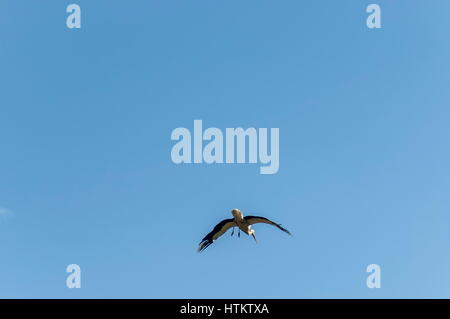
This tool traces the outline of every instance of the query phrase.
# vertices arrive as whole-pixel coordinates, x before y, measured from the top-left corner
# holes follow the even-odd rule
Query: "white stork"
[[[205,236],[199,244],[198,251],[199,253],[205,249],[221,236],[229,229],[233,226],[232,236],[234,233],[234,227],[238,227],[238,235],[240,238],[240,234],[239,230],[241,230],[248,235],[252,235],[256,242],[255,230],[251,229],[251,225],[258,223],[264,223],[275,226],[281,230],[291,235],[291,233],[280,225],[264,217],[256,216],[248,216],[244,217],[243,213],[238,209],[233,209],[231,212],[234,218],[226,219],[217,224],[212,231]]]

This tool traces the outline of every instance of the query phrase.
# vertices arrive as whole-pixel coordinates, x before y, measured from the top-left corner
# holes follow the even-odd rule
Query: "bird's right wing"
[[[281,224],[276,223],[264,217],[258,216],[245,216],[244,219],[251,225],[258,223],[265,223],[271,225],[272,225],[285,232],[290,235],[292,234],[286,229],[281,226]]]
[[[203,251],[205,249],[210,245],[222,235],[230,228],[236,226],[237,226],[233,219],[225,219],[216,225],[212,231],[205,236],[199,244],[198,251],[199,252]]]

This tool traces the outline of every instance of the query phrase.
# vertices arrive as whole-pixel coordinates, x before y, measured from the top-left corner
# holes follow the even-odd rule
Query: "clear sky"
[[[449,0],[376,1],[382,8],[382,29],[372,30],[366,27],[368,1],[350,0],[245,0],[96,1],[74,0],[82,8],[82,29],[66,28],[66,1],[0,0],[0,297],[83,298],[335,298],[450,297],[450,4]],[[259,175],[260,164],[174,164],[171,160],[171,131],[178,127],[193,128],[193,120],[202,119],[204,127],[280,128],[280,168],[276,175]],[[256,225],[258,244],[246,235],[236,238],[227,233],[201,254],[196,251],[199,240],[236,207],[246,214],[267,216],[292,231],[292,237],[268,225]],[[82,272],[82,289],[66,288],[66,266],[78,263]],[[367,265],[381,265],[381,289],[366,288]]]

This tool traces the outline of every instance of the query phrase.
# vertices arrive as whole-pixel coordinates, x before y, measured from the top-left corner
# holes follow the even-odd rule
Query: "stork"
[[[275,226],[290,235],[292,234],[280,225],[264,217],[256,216],[244,216],[242,212],[238,209],[234,209],[231,211],[233,218],[223,220],[215,226],[213,230],[205,236],[199,244],[198,253],[204,250],[227,231],[229,229],[233,226],[233,230],[230,236],[233,236],[234,232],[234,227],[238,227],[238,237],[240,237],[240,232],[241,230],[248,235],[252,235],[256,242],[255,230],[251,229],[251,225],[258,223],[264,223]]]

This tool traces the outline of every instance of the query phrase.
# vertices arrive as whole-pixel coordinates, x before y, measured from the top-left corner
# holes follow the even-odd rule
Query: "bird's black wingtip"
[[[212,244],[212,241],[206,240],[205,240],[200,243],[198,249],[197,247],[197,252],[201,253],[203,251],[210,245]]]
[[[280,229],[281,230],[290,235],[291,236],[292,236],[291,232],[286,229],[285,228],[280,225],[282,224],[279,224],[277,225]]]

